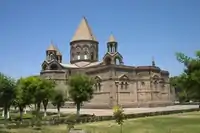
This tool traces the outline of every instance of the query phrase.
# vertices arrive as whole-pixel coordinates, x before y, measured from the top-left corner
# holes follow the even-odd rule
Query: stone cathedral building
[[[94,88],[95,92],[93,99],[91,101],[84,103],[83,107],[88,108],[110,108],[115,105],[118,104],[124,107],[148,107],[163,106],[172,105],[174,102],[174,92],[171,88],[169,82],[169,72],[162,70],[156,66],[154,61],[152,61],[152,64],[148,66],[129,66],[125,65],[123,61],[123,57],[120,53],[120,49],[119,51],[118,46],[119,44],[112,34],[110,36],[106,44],[104,44],[107,51],[101,60],[99,57],[99,43],[87,22],[86,18],[83,18],[80,23],[72,39],[69,43],[70,51],[70,63],[67,64],[62,62],[62,55],[58,49],[54,44],[50,44],[49,48],[46,51],[46,60],[42,64],[42,69],[40,73],[41,77],[49,78],[56,81],[59,84],[66,84],[66,80],[72,75],[78,72],[84,73],[90,76],[94,77],[97,82]]]

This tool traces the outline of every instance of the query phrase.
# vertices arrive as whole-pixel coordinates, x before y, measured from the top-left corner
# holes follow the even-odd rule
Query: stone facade
[[[118,104],[124,107],[146,107],[163,106],[172,105],[174,102],[174,89],[172,89],[169,83],[169,72],[161,69],[155,65],[155,63],[153,60],[151,65],[147,66],[130,66],[124,65],[123,59],[122,55],[118,51],[118,43],[115,39],[113,35],[111,35],[107,43],[107,51],[101,61],[99,61],[98,50],[98,44],[99,44],[91,30],[86,19],[87,18],[83,18],[73,38],[70,43],[70,63],[68,64],[62,63],[62,55],[57,48],[52,43],[46,51],[46,59],[42,65],[42,69],[40,75],[45,78],[55,80],[59,84],[66,88],[67,79],[72,75],[76,73],[84,73],[94,78],[97,82],[94,88],[95,90],[94,98],[90,102],[84,103],[83,107],[88,108],[112,108],[113,106]]]

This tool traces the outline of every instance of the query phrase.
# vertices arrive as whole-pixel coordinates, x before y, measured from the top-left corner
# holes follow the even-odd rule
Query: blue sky
[[[106,42],[110,34],[112,32],[119,43],[119,52],[123,55],[125,64],[132,65],[150,65],[153,55],[158,66],[169,71],[173,75],[177,75],[181,73],[183,67],[182,64],[178,63],[175,57],[175,52],[183,52],[190,56],[193,56],[195,51],[200,48],[200,0],[103,0],[99,1],[93,0],[11,0],[0,0],[0,48],[1,58],[0,71],[10,76],[17,78],[23,76],[28,76],[34,74],[39,74],[41,68],[41,64],[45,58],[45,51],[52,40],[58,46],[64,57],[64,62],[69,63],[69,42],[73,35],[83,15],[86,17],[93,31],[99,42],[100,52],[99,52],[101,59],[106,51]]]

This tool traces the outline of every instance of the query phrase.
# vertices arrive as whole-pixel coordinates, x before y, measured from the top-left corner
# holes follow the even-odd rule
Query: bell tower
[[[117,46],[118,44],[113,35],[111,34],[107,43],[107,52],[110,53],[116,53],[117,51]]]
[[[55,60],[59,62],[60,63],[62,63],[62,55],[59,50],[53,43],[52,41],[50,45],[47,49],[46,52],[46,61],[51,62],[49,61]]]
[[[72,64],[75,63],[83,61],[86,62],[93,62],[98,61],[98,42],[93,34],[91,29],[88,24],[87,19],[84,17],[83,17],[72,39],[70,43],[70,61]]]
[[[123,59],[122,55],[118,52],[118,43],[112,34],[111,34],[107,43],[107,52],[104,56],[103,61],[104,59],[104,64],[108,65],[112,64],[119,65],[123,65]]]

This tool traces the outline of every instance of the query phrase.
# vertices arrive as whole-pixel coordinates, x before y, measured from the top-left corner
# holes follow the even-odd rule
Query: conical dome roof
[[[111,34],[109,38],[108,43],[111,42],[117,42],[114,36]]]
[[[92,32],[92,31],[89,25],[88,24],[87,20],[84,16],[80,23],[71,41],[72,43],[73,41],[86,40],[97,41],[93,33]]]

